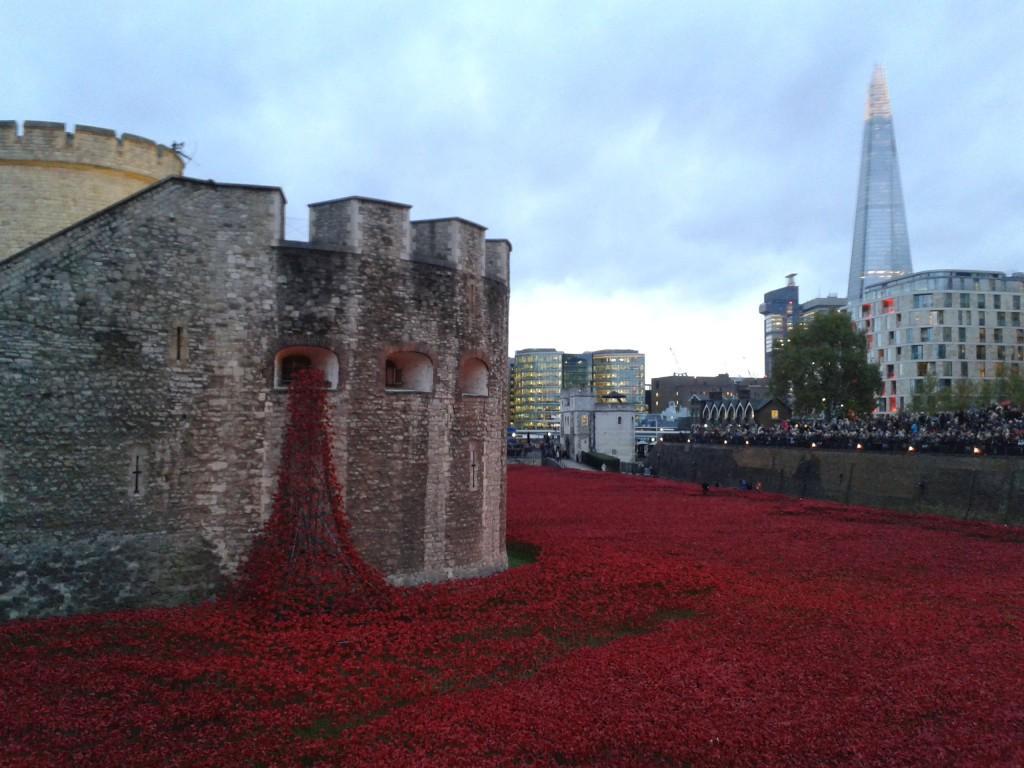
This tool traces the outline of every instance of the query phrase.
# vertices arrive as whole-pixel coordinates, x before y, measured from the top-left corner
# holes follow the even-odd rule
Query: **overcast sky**
[[[510,350],[536,346],[572,351],[628,346],[647,353],[647,375],[763,374],[762,296],[796,271],[802,299],[846,291],[865,100],[874,63],[888,70],[914,269],[970,268],[1012,271],[1024,270],[1024,10],[1022,2],[897,3],[669,2],[138,3],[132,2],[11,3],[0,24],[0,119],[59,121],[94,125],[187,145],[190,177],[281,186],[288,199],[289,235],[306,238],[306,204],[356,193],[409,203],[415,218],[462,216],[513,242]]]

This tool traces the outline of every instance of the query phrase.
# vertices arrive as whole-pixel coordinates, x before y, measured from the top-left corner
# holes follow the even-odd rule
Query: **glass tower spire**
[[[866,111],[852,252],[847,296],[851,305],[860,301],[864,288],[912,272],[911,257],[893,126],[891,107],[884,69],[876,66],[870,85]]]

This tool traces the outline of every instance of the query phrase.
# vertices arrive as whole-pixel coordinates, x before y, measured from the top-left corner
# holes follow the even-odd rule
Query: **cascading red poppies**
[[[993,525],[897,514],[751,492],[713,489],[703,497],[698,486],[607,474],[513,467],[509,471],[509,537],[539,546],[539,561],[492,577],[402,590],[388,609],[339,614],[320,610],[267,622],[259,605],[227,604],[15,623],[0,628],[0,765],[7,766],[676,766],[1024,766],[1024,532]]]
[[[272,514],[256,540],[231,594],[233,600],[254,606],[272,616],[322,611],[349,612],[385,607],[389,603],[391,590],[382,576],[365,563],[352,544],[332,455],[332,430],[326,404],[325,376],[319,369],[311,368],[298,371],[289,387],[287,428],[282,450]]]

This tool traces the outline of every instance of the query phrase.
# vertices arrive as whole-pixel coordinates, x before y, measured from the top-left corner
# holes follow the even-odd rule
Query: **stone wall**
[[[504,451],[508,286],[481,273],[413,261],[400,233],[409,228],[408,207],[372,201],[356,206],[361,223],[381,225],[361,239],[362,253],[349,250],[322,233],[311,243],[283,242],[283,197],[278,189],[169,179],[0,265],[0,387],[6,395],[0,406],[0,613],[8,618],[187,602],[215,596],[240,563],[271,508],[288,392],[274,387],[274,356],[286,346],[322,347],[338,357],[340,384],[328,394],[336,432],[335,454],[355,541],[369,561],[400,583],[488,573],[504,567]],[[433,393],[391,392],[384,389],[384,360],[393,350],[423,351],[434,363]],[[482,358],[489,368],[486,397],[463,394],[457,374],[467,357]]]
[[[809,449],[660,443],[652,448],[648,461],[660,477],[696,482],[708,482],[736,488],[742,479],[752,484],[760,482],[764,490],[803,497],[826,499],[850,504],[1011,524],[1024,524],[1024,460],[1018,457],[981,457],[922,454],[813,450]]]
[[[26,121],[20,136],[15,121],[0,121],[0,260],[168,176],[181,176],[184,161],[173,150],[143,137],[126,134],[119,137],[111,130],[79,125],[70,133],[62,123]]]

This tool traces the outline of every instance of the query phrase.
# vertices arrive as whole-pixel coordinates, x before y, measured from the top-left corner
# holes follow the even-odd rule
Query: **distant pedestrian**
[[[707,482],[702,482],[701,485],[702,491],[702,495],[707,495],[709,491],[709,483]]]

